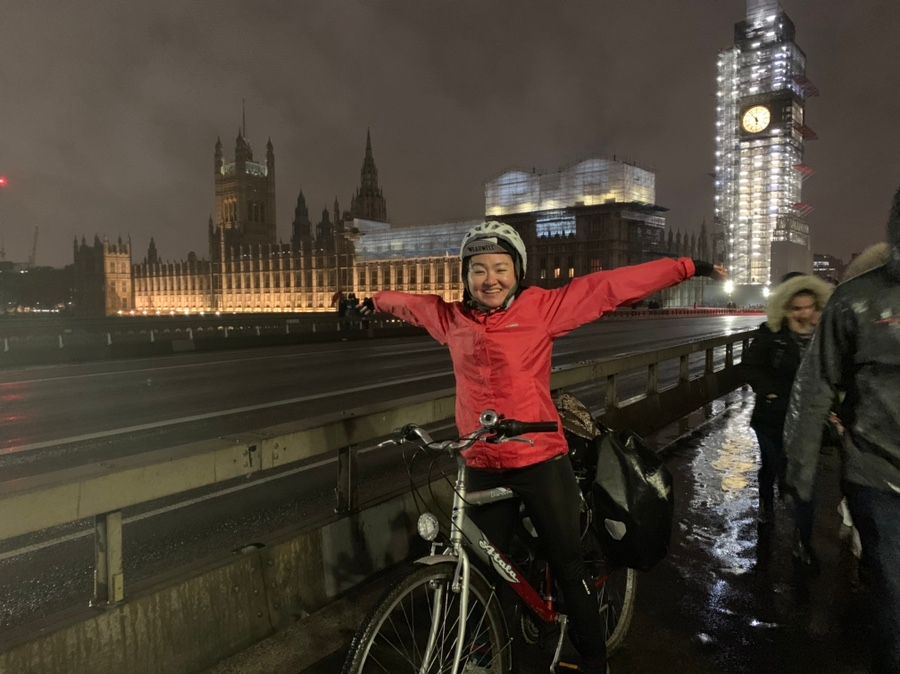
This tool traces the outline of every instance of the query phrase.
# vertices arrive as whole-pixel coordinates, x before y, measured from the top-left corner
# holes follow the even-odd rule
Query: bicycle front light
[[[433,514],[426,512],[420,515],[417,522],[417,530],[420,537],[426,541],[431,542],[437,538],[439,531],[439,526],[437,518]]]

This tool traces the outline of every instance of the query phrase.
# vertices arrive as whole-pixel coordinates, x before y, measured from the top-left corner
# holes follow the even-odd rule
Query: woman
[[[760,509],[758,518],[761,525],[767,525],[774,520],[774,488],[776,481],[782,486],[786,464],[782,440],[784,424],[792,386],[797,370],[833,288],[829,283],[815,276],[793,273],[785,276],[782,283],[772,290],[767,307],[767,321],[761,324],[747,352],[742,358],[742,365],[757,397],[750,423],[757,436],[760,449],[759,492]],[[803,563],[809,565],[815,562],[810,548],[813,520],[812,505],[798,503],[796,515],[798,532],[793,554]]]
[[[448,303],[434,295],[417,295],[388,291],[375,294],[376,308],[427,330],[432,337],[449,347],[456,379],[456,423],[461,436],[477,430],[479,414],[490,408],[505,416],[525,421],[560,420],[550,396],[552,341],[622,305],[628,305],[698,274],[725,279],[724,268],[686,258],[665,259],[576,278],[564,287],[552,290],[524,287],[527,254],[519,234],[509,225],[493,221],[474,226],[463,238],[460,253],[465,290],[463,302]],[[466,454],[470,489],[477,490],[503,485],[511,487],[524,503],[539,534],[546,543],[573,625],[573,640],[582,657],[581,671],[593,674],[607,671],[603,629],[592,584],[588,584],[580,552],[578,516],[580,505],[579,492],[568,457],[561,424],[558,432],[527,436],[530,444],[515,441],[497,444],[477,443]],[[506,501],[477,508],[471,515],[489,538],[506,550],[519,503]]]

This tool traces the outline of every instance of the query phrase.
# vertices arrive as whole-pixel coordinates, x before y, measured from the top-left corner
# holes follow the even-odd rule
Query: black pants
[[[777,481],[780,492],[783,485],[786,466],[786,459],[782,444],[782,439],[780,434],[755,428],[760,452],[760,467],[758,475],[760,510],[771,510],[774,506],[774,489]]]
[[[758,474],[759,480],[760,508],[771,510],[774,506],[774,487],[777,481],[779,488],[779,493],[783,495],[786,458],[781,435],[765,431],[755,428],[760,450],[760,460],[761,466]],[[794,518],[798,536],[804,543],[809,544],[811,540],[815,517],[814,500],[807,501],[794,500]]]
[[[490,471],[469,469],[468,490],[474,491],[503,486],[511,488],[524,504],[544,547],[564,598],[571,623],[574,643],[581,655],[593,659],[604,659],[606,655],[605,633],[598,609],[598,600],[591,580],[587,575],[582,557],[580,538],[580,514],[581,502],[579,490],[568,456],[564,456],[534,466],[504,471]],[[516,519],[519,515],[519,499],[507,500],[473,508],[469,512],[473,520],[499,549],[508,551]]]
[[[845,482],[844,487],[854,524],[859,532],[864,557],[871,570],[872,579],[870,591],[870,598],[876,629],[873,672],[891,674],[900,673],[900,570],[900,494]]]

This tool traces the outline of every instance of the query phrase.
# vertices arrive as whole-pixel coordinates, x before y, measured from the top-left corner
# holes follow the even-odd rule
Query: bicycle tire
[[[424,647],[428,639],[430,620],[415,619],[416,610],[430,616],[434,606],[434,593],[440,588],[449,599],[441,609],[443,628],[438,635],[434,655],[425,671],[429,674],[446,674],[451,670],[458,615],[458,595],[449,590],[456,568],[456,563],[447,561],[429,566],[418,566],[389,590],[358,629],[345,659],[341,674],[400,674],[420,672]],[[510,640],[504,616],[495,590],[473,566],[471,570],[468,619],[472,626],[466,630],[466,640],[459,674],[509,674],[511,666]]]
[[[604,625],[607,655],[612,654],[622,645],[633,618],[637,587],[637,573],[634,569],[623,566],[609,566],[602,551],[600,542],[591,525],[592,504],[593,498],[589,491],[584,498],[582,514],[582,533],[583,557],[586,569],[598,581],[597,590],[599,609]]]
[[[635,570],[627,567],[619,567],[614,569],[606,576],[603,586],[598,588],[599,609],[605,626],[605,631],[607,654],[612,654],[621,646],[626,636],[633,617],[637,588],[637,574]]]

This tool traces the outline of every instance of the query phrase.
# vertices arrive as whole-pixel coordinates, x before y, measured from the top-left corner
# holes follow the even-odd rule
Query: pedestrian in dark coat
[[[832,292],[832,286],[814,275],[792,274],[770,293],[767,309],[767,321],[761,324],[746,354],[742,355],[742,363],[746,376],[756,395],[751,425],[756,433],[760,449],[759,489],[760,497],[759,521],[764,524],[772,522],[774,510],[774,487],[777,481],[782,486],[785,467],[785,461],[782,442],[783,428],[793,381],[820,314]],[[811,534],[812,512],[801,518]]]
[[[888,226],[889,259],[886,263],[839,285],[824,312],[815,336],[797,374],[786,419],[784,440],[788,463],[786,482],[801,500],[810,501],[820,452],[811,437],[827,416],[835,395],[844,394],[837,413],[845,429],[843,440],[843,489],[862,543],[863,556],[872,578],[871,598],[876,626],[873,672],[900,672],[900,479],[900,189],[895,196]]]

